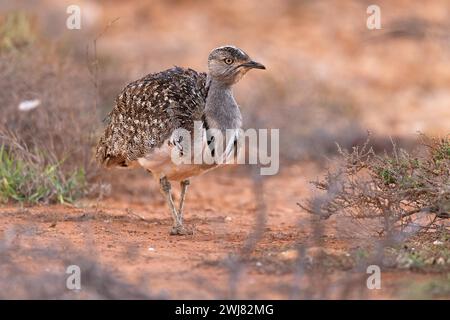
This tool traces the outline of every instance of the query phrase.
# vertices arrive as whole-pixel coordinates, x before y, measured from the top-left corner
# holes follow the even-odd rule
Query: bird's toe
[[[193,231],[191,228],[187,228],[187,227],[182,225],[180,226],[176,226],[172,227],[171,232],[170,230],[170,235],[193,235]]]

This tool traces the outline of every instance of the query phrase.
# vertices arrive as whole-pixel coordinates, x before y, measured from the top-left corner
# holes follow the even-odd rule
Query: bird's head
[[[226,84],[231,85],[237,82],[251,69],[265,69],[265,66],[260,63],[254,61],[242,50],[234,46],[225,46],[219,47],[211,51],[208,58],[208,73],[211,79],[217,80]]]

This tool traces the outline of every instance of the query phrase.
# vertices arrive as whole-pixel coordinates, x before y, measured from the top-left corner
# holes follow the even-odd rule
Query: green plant
[[[450,295],[450,273],[447,274],[435,279],[429,280],[422,283],[408,283],[406,286],[406,290],[404,290],[404,294],[405,298],[412,299],[447,299]]]
[[[15,50],[28,45],[35,41],[36,36],[33,30],[32,24],[30,18],[23,12],[12,12],[0,18],[0,50]]]
[[[0,151],[0,200],[4,201],[8,201],[12,200],[20,202],[36,203],[39,202],[60,202],[58,203],[72,202],[84,193],[86,186],[85,174],[82,168],[76,169],[67,175],[62,168],[63,161],[58,163],[48,163],[50,159],[45,159],[42,153],[36,153],[32,158],[29,154],[26,158],[18,152],[9,151],[5,146],[1,146]],[[41,161],[35,162],[36,157]]]

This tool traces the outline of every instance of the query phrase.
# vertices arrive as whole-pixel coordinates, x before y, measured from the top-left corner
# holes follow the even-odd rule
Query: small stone
[[[150,248],[149,246],[148,251],[155,251],[155,248],[151,247]]]
[[[297,259],[298,255],[298,251],[293,249],[291,249],[280,253],[279,256],[280,259],[285,260],[293,260]]]
[[[439,257],[436,262],[437,262],[438,265],[445,265],[446,262],[444,258],[443,257]]]
[[[262,265],[262,263],[258,261],[257,263],[256,261],[256,266],[259,267],[263,266]]]
[[[226,216],[224,220],[226,221],[224,222],[231,222],[232,220],[232,218],[228,216],[227,217]]]
[[[22,111],[29,111],[34,109],[38,107],[41,103],[42,102],[38,99],[33,99],[35,100],[25,100],[20,103],[18,107],[19,110]]]
[[[435,259],[436,258],[432,257],[427,259],[423,262],[426,263],[424,264],[431,265],[435,263]]]
[[[433,243],[433,245],[443,245],[443,242],[439,240],[435,240]]]

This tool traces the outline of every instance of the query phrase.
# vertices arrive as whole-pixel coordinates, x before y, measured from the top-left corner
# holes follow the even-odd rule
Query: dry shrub
[[[37,35],[28,37],[39,39],[32,42],[15,41],[13,37],[16,33],[24,38],[24,31],[14,32],[15,28],[22,30],[25,24],[23,15],[19,15],[20,18],[8,18],[8,28],[0,32],[0,43],[8,42],[9,46],[0,48],[0,108],[1,112],[0,123],[0,145],[5,147],[4,156],[12,157],[13,167],[22,166],[30,172],[44,172],[52,167],[60,183],[64,185],[74,172],[83,173],[83,180],[92,178],[96,171],[92,159],[92,146],[95,141],[94,134],[99,122],[95,105],[95,93],[86,64],[78,62],[60,48],[47,43]],[[18,106],[29,99],[38,103],[36,108],[26,111],[21,111]],[[34,179],[28,175],[25,180],[29,182],[30,186],[21,186],[25,189],[37,191],[32,185],[43,181],[38,178]],[[42,201],[61,201],[60,197],[49,196],[59,192],[55,189],[46,196],[38,198]],[[25,202],[34,193],[30,191],[23,194]],[[7,164],[3,156],[0,166],[4,169]]]
[[[83,66],[78,65],[72,61],[59,58],[58,54],[50,50],[31,48],[19,55],[4,54],[0,58],[0,72],[4,77],[0,84],[0,97],[2,112],[0,127],[13,132],[26,142],[29,147],[34,146],[53,154],[59,158],[67,157],[67,164],[81,163],[87,167],[91,154],[90,150],[94,129],[98,123],[94,106],[93,92]],[[38,99],[41,103],[37,108],[29,111],[18,111],[18,106],[23,100]]]
[[[310,199],[306,205],[299,204],[302,208],[311,213],[318,214],[323,218],[327,218],[334,214],[343,213],[359,221],[363,219],[376,219],[383,225],[379,234],[389,234],[395,230],[423,231],[432,229],[445,223],[450,216],[450,136],[442,138],[431,138],[421,135],[419,141],[420,147],[411,153],[399,148],[393,142],[393,149],[392,153],[377,154],[369,145],[369,139],[360,147],[354,147],[351,152],[339,148],[340,160],[337,168],[329,171],[322,181],[314,182],[315,187],[326,192],[323,196]],[[365,222],[365,226],[371,225]],[[381,224],[375,224],[378,228]]]

